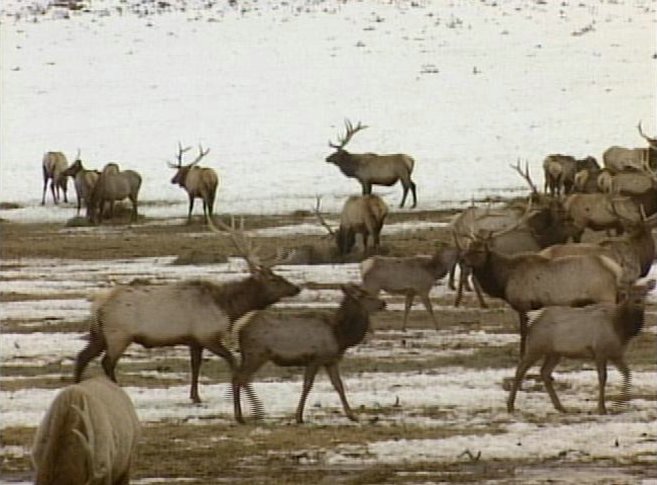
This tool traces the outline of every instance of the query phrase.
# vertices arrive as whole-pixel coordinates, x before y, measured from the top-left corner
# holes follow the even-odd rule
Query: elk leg
[[[526,339],[528,331],[528,319],[527,314],[523,311],[518,312],[519,318],[520,343],[520,355],[521,359],[524,356],[526,343]]]
[[[415,183],[411,181],[410,185],[412,193],[413,199],[413,203],[411,207],[412,208],[416,208],[417,204],[416,188],[416,184]]]
[[[622,402],[628,402],[630,399],[630,388],[631,376],[629,368],[622,357],[613,360],[614,364],[623,377],[623,381],[621,395],[618,404]]]
[[[404,311],[402,331],[404,332],[406,331],[408,315],[412,306],[414,298],[414,293],[412,292],[408,292],[405,296],[405,307]]]
[[[305,367],[303,387],[299,403],[297,409],[295,417],[296,417],[296,422],[300,424],[303,423],[303,412],[305,404],[306,399],[313,385],[316,374],[318,370],[318,366],[312,363]]]
[[[104,342],[98,337],[92,334],[87,345],[78,355],[76,359],[76,364],[74,374],[74,380],[76,383],[80,382],[83,373],[86,367],[91,360],[101,354],[105,348]]]
[[[436,319],[435,315],[433,311],[431,302],[429,297],[428,294],[426,295],[420,295],[420,298],[426,309],[430,315],[434,324],[436,331],[439,327],[438,321]]]
[[[253,404],[256,412],[262,414],[261,410],[262,406],[257,400],[250,386],[251,376],[267,361],[267,357],[261,354],[252,353],[242,350],[241,363],[239,368],[234,368],[234,359],[231,353],[224,348],[230,355],[233,364],[231,364],[232,376],[232,386],[234,409],[234,415],[237,422],[242,424],[246,423],[242,414],[240,394],[241,388],[245,388],[249,397]]]
[[[403,193],[399,208],[403,208],[404,205],[408,194],[409,188],[410,187],[406,184],[403,184]]]
[[[187,223],[190,224],[191,222],[191,215],[193,210],[194,202],[194,197],[190,196],[189,199],[188,215],[188,219]]]
[[[607,378],[607,374],[606,359],[602,358],[596,358],[596,365],[597,369],[599,386],[598,405],[598,414],[607,414],[605,403],[605,390]]]
[[[132,203],[133,209],[133,211],[131,219],[135,222],[138,218],[138,201],[136,197],[131,197],[130,199]]]
[[[51,180],[50,187],[53,198],[55,204],[58,204],[58,189],[56,186],[54,176]],[[57,192],[56,190],[57,188]]]
[[[43,186],[42,200],[41,205],[45,205],[45,198],[47,190],[48,178],[48,176],[44,166],[43,171],[43,177],[44,181]]]
[[[371,194],[372,188],[372,187],[371,183],[365,182],[361,182],[362,188],[362,193],[363,195],[367,195]]]
[[[203,348],[197,344],[193,344],[189,346],[190,351],[190,355],[191,369],[192,378],[190,392],[190,399],[195,403],[200,403],[201,401],[198,391],[198,383],[200,368],[202,361],[202,354]]]
[[[130,340],[117,340],[113,341],[111,346],[108,345],[101,363],[106,374],[112,381],[117,382],[115,372],[115,368],[120,357],[124,352],[130,343]]]
[[[476,277],[473,274],[472,279],[473,285],[481,308],[486,308],[488,307],[483,297],[482,290],[480,285]]]
[[[511,414],[514,410],[514,404],[517,392],[523,379],[527,372],[535,363],[541,356],[535,355],[527,356],[519,363],[516,371],[515,376],[509,396],[507,402],[507,411]]]
[[[337,363],[336,363],[325,366],[327,373],[334,388],[338,393],[345,413],[348,418],[352,421],[358,421],[358,417],[354,414],[349,405],[346,397],[343,384],[340,376],[339,369]]]
[[[546,357],[540,371],[543,382],[555,409],[563,413],[566,412],[559,399],[553,386],[553,380],[551,376],[553,370],[559,362],[560,356],[552,354]]]

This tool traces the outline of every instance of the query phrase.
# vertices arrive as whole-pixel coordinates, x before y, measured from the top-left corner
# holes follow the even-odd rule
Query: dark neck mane
[[[368,312],[358,303],[351,298],[345,296],[340,306],[334,316],[334,321],[336,337],[339,345],[343,351],[362,342],[369,327],[370,322]]]
[[[224,283],[220,285],[202,281],[195,282],[210,292],[212,297],[215,302],[228,316],[231,322],[236,320],[248,312],[255,310],[263,309],[277,301],[267,296],[263,290],[260,283],[251,276],[243,280]]]

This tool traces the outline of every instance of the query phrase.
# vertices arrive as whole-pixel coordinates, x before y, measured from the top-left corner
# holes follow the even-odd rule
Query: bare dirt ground
[[[294,424],[291,416],[283,422],[268,421],[240,426],[224,415],[206,425],[177,420],[146,426],[133,469],[133,479],[162,476],[165,483],[436,483],[440,482],[541,483],[568,481],[572,483],[639,483],[643,478],[655,477],[652,467],[641,458],[622,465],[605,461],[562,462],[557,458],[545,460],[481,460],[465,454],[459,463],[426,462],[397,465],[328,466],[317,458],[328,447],[391,439],[441,438],[473,431],[451,427],[426,427],[395,418],[403,415],[403,408],[392,405],[375,410],[358,408],[361,424],[352,425],[345,419],[337,425]],[[94,260],[173,255],[199,261],[218,261],[235,252],[226,239],[182,236],[209,231],[198,220],[189,226],[180,221],[144,220],[129,227],[111,224],[85,231],[68,230],[60,224],[22,224],[1,222],[0,267],[21,258],[68,258]],[[421,359],[395,355],[395,349],[403,348],[408,343],[403,339],[384,343],[391,348],[390,359],[345,357],[342,367],[343,376],[370,371],[427,371],[444,365],[457,365],[475,369],[513,367],[517,358],[517,343],[494,348],[483,345],[467,357],[455,355],[442,357],[439,352]],[[472,296],[466,296],[464,310],[452,311],[448,306],[453,295],[449,293],[436,312],[441,325],[460,331],[483,329],[488,332],[516,335],[516,317],[503,303],[489,300],[492,309],[480,310]],[[389,254],[429,253],[438,241],[449,242],[451,236],[444,227],[387,235],[384,228],[384,243]],[[55,369],[42,369],[44,374],[62,372],[62,379],[42,378],[28,370],[2,366],[3,390],[25,389],[32,387],[57,388],[70,382],[71,365]],[[637,338],[629,359],[630,368],[654,368],[655,332]],[[149,366],[124,363],[121,367],[123,385],[165,387],[170,384],[183,385],[188,381],[158,379],[126,371]],[[277,216],[245,216],[245,226],[251,229],[313,221],[309,213]],[[1,464],[3,480],[30,480],[29,457],[3,455]],[[263,254],[274,254],[277,247],[321,242],[319,236],[294,236],[294,241],[289,237],[253,238]],[[12,427],[2,430],[2,445],[29,447],[35,428]],[[442,211],[392,213],[388,223],[405,221],[447,221],[452,213]],[[201,373],[209,382],[226,382],[229,378],[225,364],[207,356]],[[387,311],[375,316],[375,330],[400,329],[401,312]],[[409,331],[434,328],[427,313],[421,310],[412,312]],[[266,366],[255,378],[299,376],[299,370]],[[54,331],[45,324],[26,328],[18,321],[5,321],[2,332]],[[186,373],[188,362],[178,359],[158,364],[157,371]],[[0,302],[30,300],[33,296],[17,293],[2,293]],[[86,323],[82,321],[59,326],[56,331],[84,330]],[[442,410],[437,407],[421,410],[427,416],[439,416]],[[491,423],[488,433],[496,433],[495,424]],[[594,395],[586,406],[593,409]]]

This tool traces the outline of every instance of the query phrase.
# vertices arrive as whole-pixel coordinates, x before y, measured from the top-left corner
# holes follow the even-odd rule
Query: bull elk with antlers
[[[138,343],[148,348],[178,345],[188,345],[190,349],[192,376],[190,396],[194,402],[200,402],[198,391],[198,379],[202,358],[202,349],[206,348],[222,358],[229,364],[231,371],[235,369],[235,358],[222,342],[230,333],[232,325],[248,312],[267,307],[284,297],[298,295],[300,288],[257,261],[255,251],[245,238],[242,232],[218,222],[221,227],[227,231],[235,247],[247,263],[251,275],[243,280],[220,283],[196,280],[160,285],[123,286],[117,287],[95,301],[92,308],[92,319],[88,344],[77,356],[74,381],[79,382],[86,366],[92,359],[104,352],[102,363],[104,371],[112,380],[116,380],[115,367],[120,357],[131,343]],[[210,228],[219,232],[210,219]]]
[[[643,131],[641,125],[641,121],[637,126],[640,136],[646,140],[648,144],[648,148],[635,148],[631,149],[615,146],[608,148],[603,154],[603,160],[605,167],[609,169],[613,174],[628,170],[648,171],[657,169],[657,138],[648,137]]]
[[[50,187],[54,203],[57,204],[60,198],[60,190],[63,192],[64,202],[67,202],[67,177],[61,174],[68,168],[68,162],[65,155],[61,152],[46,152],[43,157],[42,161],[43,183],[43,189],[41,205],[45,205],[45,199],[48,183],[50,180]]]
[[[191,216],[193,209],[195,199],[200,198],[203,202],[203,211],[206,221],[212,217],[215,198],[219,180],[216,171],[211,168],[197,166],[201,159],[207,155],[211,149],[203,150],[202,146],[199,146],[199,153],[195,160],[189,164],[183,165],[183,154],[192,147],[187,147],[183,149],[180,142],[177,157],[177,164],[168,163],[169,167],[178,170],[171,180],[171,184],[177,184],[186,190],[189,200],[188,223],[191,223]]]
[[[372,153],[356,154],[349,153],[345,148],[355,133],[366,128],[360,122],[354,127],[350,121],[346,119],[345,124],[346,132],[344,136],[339,138],[338,143],[329,142],[329,146],[337,151],[326,158],[326,163],[332,163],[339,167],[344,176],[356,178],[362,185],[362,195],[369,195],[372,191],[372,185],[380,185],[389,186],[394,185],[397,181],[401,181],[403,188],[403,196],[399,207],[403,207],[410,188],[413,198],[412,208],[416,207],[416,184],[411,180],[411,176],[415,162],[413,158],[404,154],[398,154],[380,155]]]

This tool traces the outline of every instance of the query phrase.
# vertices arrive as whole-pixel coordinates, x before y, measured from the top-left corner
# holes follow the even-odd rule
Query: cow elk
[[[599,387],[597,413],[606,414],[605,389],[607,378],[607,362],[611,361],[623,376],[622,400],[629,401],[630,370],[624,359],[624,355],[627,345],[632,338],[639,334],[644,324],[645,297],[655,286],[655,279],[642,284],[638,284],[619,291],[619,303],[601,303],[578,308],[554,306],[543,309],[538,317],[533,321],[527,336],[527,350],[517,368],[507,403],[508,412],[513,412],[517,391],[526,373],[536,362],[542,358],[541,377],[554,407],[561,412],[566,412],[554,389],[551,374],[563,356],[594,360],[597,370]]]
[[[115,201],[121,201],[127,198],[131,201],[133,210],[132,211],[131,220],[136,221],[138,217],[138,194],[141,186],[142,180],[141,176],[136,172],[132,170],[120,170],[118,164],[114,163],[107,163],[103,169],[95,185],[87,202],[87,216],[91,223],[100,223],[103,216],[103,210],[107,202],[109,205],[109,211],[108,216],[113,217],[114,205]]]
[[[99,170],[89,170],[84,168],[78,154],[74,163],[64,171],[62,172],[62,176],[69,176],[73,178],[76,192],[77,202],[77,215],[79,215],[81,207],[82,201],[84,201],[85,206],[88,206],[91,194],[100,175]]]
[[[186,345],[190,347],[192,378],[190,397],[194,402],[200,402],[198,391],[198,379],[202,357],[202,349],[206,348],[225,360],[232,370],[235,365],[234,357],[222,342],[223,338],[230,335],[230,329],[234,322],[248,312],[266,307],[285,297],[297,295],[301,289],[256,260],[255,251],[244,237],[242,233],[219,222],[229,234],[235,246],[248,265],[250,276],[246,279],[222,283],[194,280],[162,285],[123,286],[117,287],[95,301],[92,308],[92,323],[90,327],[89,343],[77,356],[74,380],[79,381],[89,361],[104,352],[102,365],[106,374],[116,381],[115,367],[120,357],[131,343],[138,343],[148,348],[178,345]],[[218,231],[212,223],[211,228]]]
[[[202,146],[199,146],[199,153],[195,160],[189,164],[183,165],[183,154],[192,147],[187,147],[183,149],[180,142],[177,157],[177,164],[168,163],[169,167],[177,170],[175,175],[171,180],[171,184],[177,184],[187,192],[189,200],[188,217],[188,223],[191,223],[191,216],[193,209],[195,199],[200,198],[203,202],[203,211],[205,219],[212,218],[215,198],[219,180],[216,171],[211,168],[197,166],[201,159],[209,153],[209,149],[203,150]]]
[[[415,162],[413,158],[404,154],[377,155],[373,153],[353,154],[344,149],[355,133],[368,127],[359,122],[355,128],[348,119],[345,123],[346,134],[339,139],[337,144],[329,141],[329,146],[337,151],[326,158],[326,162],[335,164],[345,176],[355,178],[361,183],[363,195],[371,194],[373,185],[380,185],[389,186],[394,185],[397,181],[401,181],[403,188],[403,194],[400,207],[404,206],[409,190],[412,192],[413,200],[412,208],[416,207],[417,202],[416,193],[416,184],[412,181],[411,177]]]
[[[564,202],[564,207],[575,229],[572,239],[576,242],[580,242],[585,229],[590,229],[595,231],[606,230],[615,230],[616,234],[623,234],[624,228],[619,213],[625,218],[638,222],[641,218],[639,206],[633,198],[623,196],[619,197],[601,193],[590,193],[569,195]]]
[[[524,354],[525,342],[527,331],[527,312],[551,305],[563,305],[578,306],[599,302],[615,302],[617,289],[622,279],[622,270],[616,262],[605,256],[594,255],[572,256],[552,259],[533,253],[521,253],[513,255],[506,255],[491,249],[492,241],[504,232],[510,232],[516,228],[512,227],[498,233],[482,232],[470,235],[471,243],[462,253],[462,257],[466,264],[471,267],[474,275],[484,291],[490,296],[503,299],[518,313],[520,326],[520,355]]]
[[[54,203],[57,204],[60,199],[60,189],[63,194],[64,202],[68,202],[67,197],[67,177],[61,174],[68,168],[68,162],[65,156],[62,152],[46,152],[43,157],[42,161],[43,183],[43,189],[41,205],[45,205],[45,200],[48,183],[50,180],[50,187]]]
[[[239,346],[241,354],[241,363],[233,377],[233,389],[235,417],[238,422],[244,423],[240,401],[240,389],[248,385],[252,376],[269,360],[279,366],[305,366],[303,388],[296,412],[296,423],[302,423],[305,402],[320,367],[324,367],[341,401],[345,413],[350,420],[357,421],[357,417],[348,404],[338,366],[346,350],[361,343],[370,327],[370,314],[385,307],[385,303],[359,287],[354,285],[342,285],[343,299],[338,309],[332,314],[325,314],[297,316],[281,316],[266,310],[254,314],[238,331]]]
[[[436,281],[446,276],[456,263],[458,256],[458,251],[452,247],[445,247],[435,251],[432,256],[422,255],[399,257],[374,256],[367,259],[360,264],[360,269],[363,288],[377,296],[381,289],[391,294],[401,294],[405,296],[405,308],[404,312],[402,330],[406,331],[408,315],[415,296],[418,296],[430,315],[437,330],[439,326],[432,309],[429,293]]]
[[[55,398],[37,430],[32,450],[32,459],[36,472],[35,485],[102,484],[129,484],[130,468],[134,459],[136,446],[140,435],[140,425],[132,401],[124,390],[104,376],[98,376],[64,388]]]
[[[631,149],[615,146],[608,148],[603,154],[603,158],[604,166],[609,169],[612,173],[619,173],[628,170],[644,171],[649,172],[657,168],[657,139],[651,138],[644,134],[640,121],[637,127],[640,135],[648,142],[648,148],[637,148]]]
[[[544,160],[543,166],[545,181],[544,192],[549,192],[551,196],[557,196],[570,194],[574,190],[576,173],[584,169],[591,170],[599,169],[597,162],[593,157],[587,157],[581,160],[578,160],[571,156],[558,154],[548,155]]]

